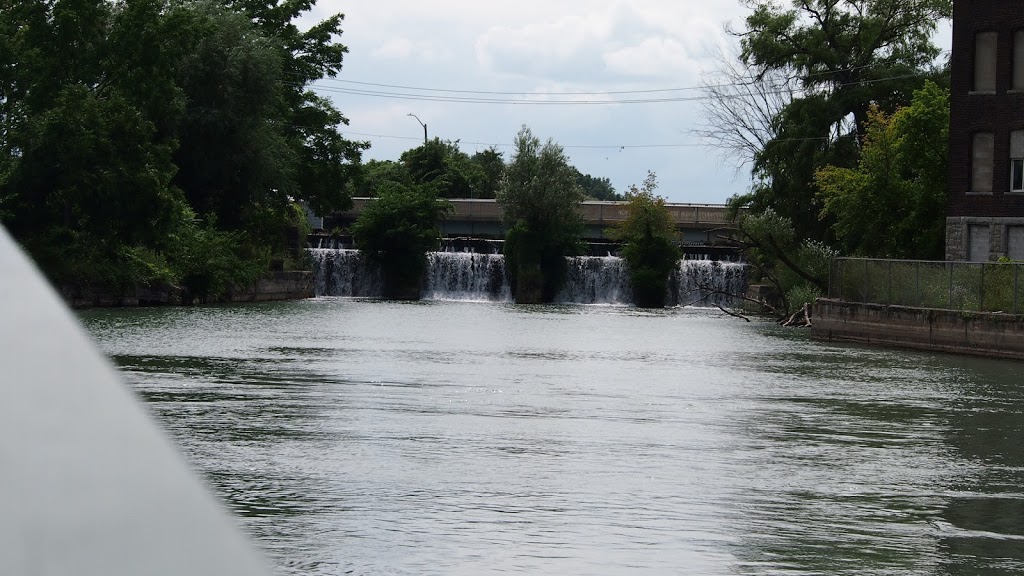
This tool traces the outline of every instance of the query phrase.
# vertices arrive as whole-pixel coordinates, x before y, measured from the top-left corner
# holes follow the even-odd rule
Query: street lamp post
[[[414,118],[422,125],[424,133],[424,144],[427,144],[428,140],[427,124],[423,123],[415,114],[410,113],[407,115]]]

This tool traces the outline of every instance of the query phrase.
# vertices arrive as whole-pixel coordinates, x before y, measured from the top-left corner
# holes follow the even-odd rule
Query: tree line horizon
[[[422,263],[423,249],[440,239],[433,221],[446,210],[438,198],[494,198],[504,206],[509,234],[505,252],[518,301],[547,301],[564,280],[564,257],[579,251],[573,207],[581,199],[629,200],[630,223],[619,229],[640,305],[654,305],[663,268],[679,257],[673,230],[664,227],[664,199],[655,195],[655,175],[621,194],[606,179],[579,172],[552,140],[542,144],[524,125],[509,161],[493,147],[468,156],[455,141],[430,140],[392,160],[361,161],[369,143],[347,140],[340,129],[349,122],[334,104],[311,90],[314,81],[339,75],[347,48],[341,42],[343,14],[333,15],[302,32],[295,22],[313,9],[316,0],[0,0],[0,219],[55,285],[123,292],[158,283],[179,285],[202,300],[214,299],[263,275],[271,266],[300,269],[308,265],[294,241],[306,232],[300,201],[320,214],[348,209],[353,196],[380,197],[351,230],[371,261],[407,248],[413,256],[393,258],[407,271],[389,273],[397,285],[408,285]],[[762,0],[742,0],[750,12],[734,35],[736,48],[705,81],[704,124],[694,132],[727,158],[752,167],[750,190],[729,200],[737,216],[732,232],[761,280],[775,287],[784,309],[815,298],[827,282],[827,262],[836,254],[927,259],[941,255],[948,159],[948,68],[931,39],[939,22],[952,16],[950,0],[801,0],[784,4]]]

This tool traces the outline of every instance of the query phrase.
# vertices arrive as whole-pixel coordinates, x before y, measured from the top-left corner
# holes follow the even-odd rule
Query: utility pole
[[[414,118],[422,125],[424,133],[424,144],[428,144],[428,139],[427,124],[423,123],[415,114],[410,113],[407,115]]]

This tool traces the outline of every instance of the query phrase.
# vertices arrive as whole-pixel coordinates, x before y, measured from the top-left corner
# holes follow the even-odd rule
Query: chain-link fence
[[[831,263],[829,290],[829,298],[854,302],[967,311],[1016,313],[1024,312],[1024,264],[1011,263],[950,262],[836,258]]]

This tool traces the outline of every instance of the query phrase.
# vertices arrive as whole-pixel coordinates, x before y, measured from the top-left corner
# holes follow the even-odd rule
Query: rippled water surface
[[[1024,399],[1021,364],[816,343],[804,333],[688,308],[651,313],[616,307],[547,307],[433,302],[416,304],[322,299],[287,304],[86,312],[81,318],[201,472],[283,574],[635,574],[1008,574],[1024,572]]]

